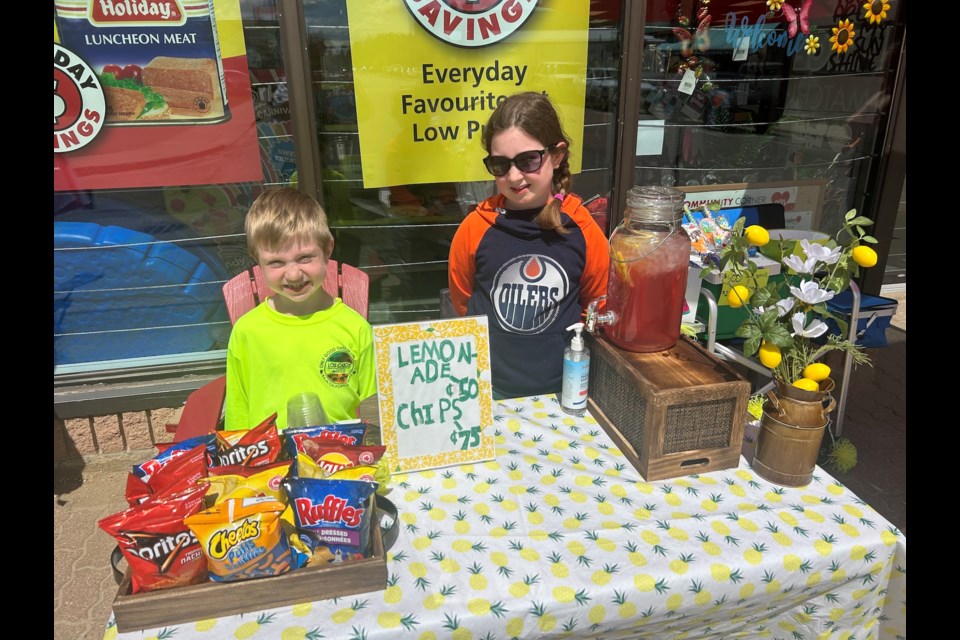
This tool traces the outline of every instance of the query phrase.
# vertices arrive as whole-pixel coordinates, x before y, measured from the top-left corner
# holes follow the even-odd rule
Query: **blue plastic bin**
[[[860,307],[858,316],[857,335],[857,345],[865,348],[884,347],[888,345],[886,330],[890,325],[892,318],[896,312],[898,304],[897,300],[885,297],[861,294]],[[827,307],[831,312],[844,315],[849,323],[853,304],[852,292],[848,290],[839,294],[827,303]],[[832,321],[828,321],[831,333],[840,335],[838,324]]]

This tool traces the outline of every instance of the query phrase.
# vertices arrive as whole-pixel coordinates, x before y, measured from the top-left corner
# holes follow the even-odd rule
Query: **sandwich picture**
[[[224,116],[224,106],[219,71],[215,60],[208,58],[183,58],[164,56],[156,56],[142,70],[143,85],[160,94],[169,106],[173,115],[203,118],[215,118]]]
[[[103,86],[106,105],[106,116],[108,120],[127,121],[136,120],[144,110],[146,103],[146,99],[142,92],[137,90],[118,87]]]
[[[165,119],[170,116],[170,108],[162,96],[148,87],[138,84],[133,78],[117,79],[114,73],[107,72],[98,75],[103,89],[106,105],[106,122],[124,122]]]

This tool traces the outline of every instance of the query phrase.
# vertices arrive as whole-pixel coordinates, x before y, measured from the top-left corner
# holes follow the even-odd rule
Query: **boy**
[[[228,342],[225,411],[225,430],[251,429],[277,411],[277,428],[286,428],[286,402],[291,396],[304,392],[317,392],[329,422],[356,418],[358,404],[376,392],[372,328],[362,316],[323,289],[327,266],[334,244],[323,209],[314,199],[290,187],[268,189],[255,200],[246,217],[245,228],[249,252],[259,266],[266,283],[273,295],[237,320]]]

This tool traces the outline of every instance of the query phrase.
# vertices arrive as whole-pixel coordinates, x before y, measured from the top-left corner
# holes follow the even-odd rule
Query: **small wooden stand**
[[[601,336],[587,334],[587,343],[591,351],[588,410],[621,449],[645,480],[649,481],[738,467],[751,385],[734,370],[684,335],[671,350],[653,353],[632,353],[618,348]]]
[[[378,515],[375,511],[371,514],[370,543],[371,553],[369,557],[336,564],[300,568],[281,575],[227,583],[208,582],[201,584],[147,592],[130,595],[131,572],[128,567],[112,605],[118,632],[124,632],[180,624],[189,622],[385,589],[387,578],[386,561]]]

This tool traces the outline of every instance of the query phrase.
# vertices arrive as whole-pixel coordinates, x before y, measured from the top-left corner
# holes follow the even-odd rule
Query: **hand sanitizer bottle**
[[[563,411],[571,415],[582,416],[586,412],[588,392],[590,356],[589,350],[584,346],[581,334],[584,324],[579,322],[566,328],[575,332],[570,344],[564,351],[563,358],[562,386],[561,395],[561,407]]]

